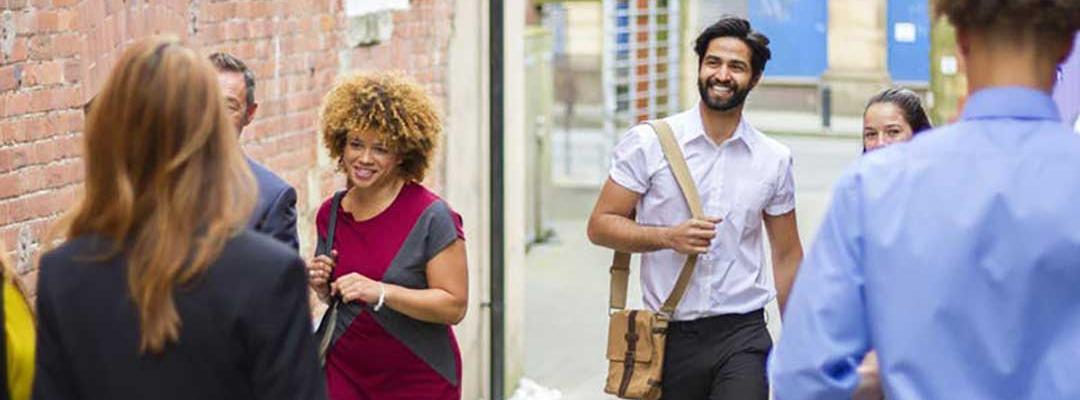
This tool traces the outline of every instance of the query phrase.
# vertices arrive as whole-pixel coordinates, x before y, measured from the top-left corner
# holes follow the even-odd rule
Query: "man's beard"
[[[706,82],[699,79],[698,83],[699,95],[706,106],[711,109],[717,111],[726,112],[741,106],[750,92],[750,88],[741,88],[734,82],[729,85],[725,85],[720,83],[715,84],[724,86],[730,89],[733,93],[731,97],[726,101],[714,99],[709,92],[709,86]]]

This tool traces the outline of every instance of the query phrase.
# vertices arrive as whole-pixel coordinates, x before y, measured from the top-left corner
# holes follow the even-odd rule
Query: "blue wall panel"
[[[754,28],[768,36],[771,42],[772,59],[766,66],[765,75],[771,77],[793,77],[818,78],[827,69],[827,39],[828,17],[827,0],[749,0],[749,18]]]
[[[890,75],[894,81],[909,81],[928,82],[930,78],[930,18],[928,0],[889,0],[887,13],[888,35],[888,64]]]

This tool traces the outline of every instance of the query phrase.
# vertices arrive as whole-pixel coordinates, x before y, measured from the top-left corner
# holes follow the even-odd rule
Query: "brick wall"
[[[445,110],[447,53],[453,18],[452,0],[411,0],[410,10],[394,12],[392,38],[374,45],[349,48],[344,31],[348,22],[340,0],[239,1],[0,0],[0,239],[30,287],[37,281],[34,260],[42,248],[42,239],[55,219],[77,200],[82,178],[82,105],[102,86],[115,60],[133,39],[159,33],[177,35],[204,52],[227,51],[245,60],[257,75],[256,100],[261,104],[256,119],[244,132],[245,151],[290,182],[298,191],[301,235],[306,255],[311,248],[314,213],[322,199],[341,185],[330,160],[326,159],[316,133],[318,106],[336,78],[356,70],[401,69],[425,85]],[[438,190],[442,184],[443,168],[440,160],[426,183]]]

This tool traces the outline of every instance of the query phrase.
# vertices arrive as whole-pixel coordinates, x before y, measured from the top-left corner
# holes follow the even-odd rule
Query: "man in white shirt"
[[[698,37],[694,48],[699,57],[699,104],[690,110],[664,119],[671,125],[699,191],[706,219],[693,219],[661,149],[657,134],[646,124],[631,128],[614,150],[611,171],[589,221],[588,234],[593,243],[624,252],[643,253],[641,279],[646,306],[657,312],[674,286],[687,254],[700,254],[697,267],[669,327],[662,386],[665,399],[768,399],[765,359],[772,346],[762,311],[775,294],[782,310],[803,253],[796,226],[791,153],[784,145],[763,135],[742,119],[743,100],[758,82],[771,55],[766,36],[752,30],[748,21],[730,16],[712,25]],[[762,223],[771,243],[775,285],[764,267]]]

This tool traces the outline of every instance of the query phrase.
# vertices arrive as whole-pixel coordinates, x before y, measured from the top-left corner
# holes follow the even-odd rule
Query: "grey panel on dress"
[[[383,277],[383,282],[414,289],[428,289],[426,277],[427,263],[439,253],[454,242],[458,236],[457,229],[448,205],[441,199],[430,204],[417,220]],[[350,303],[339,307],[338,321],[346,327],[358,315],[368,309],[379,324],[452,384],[459,385],[456,358],[450,342],[449,326],[417,320],[386,307],[377,312],[371,311],[370,306]],[[341,334],[335,333],[335,342]]]

